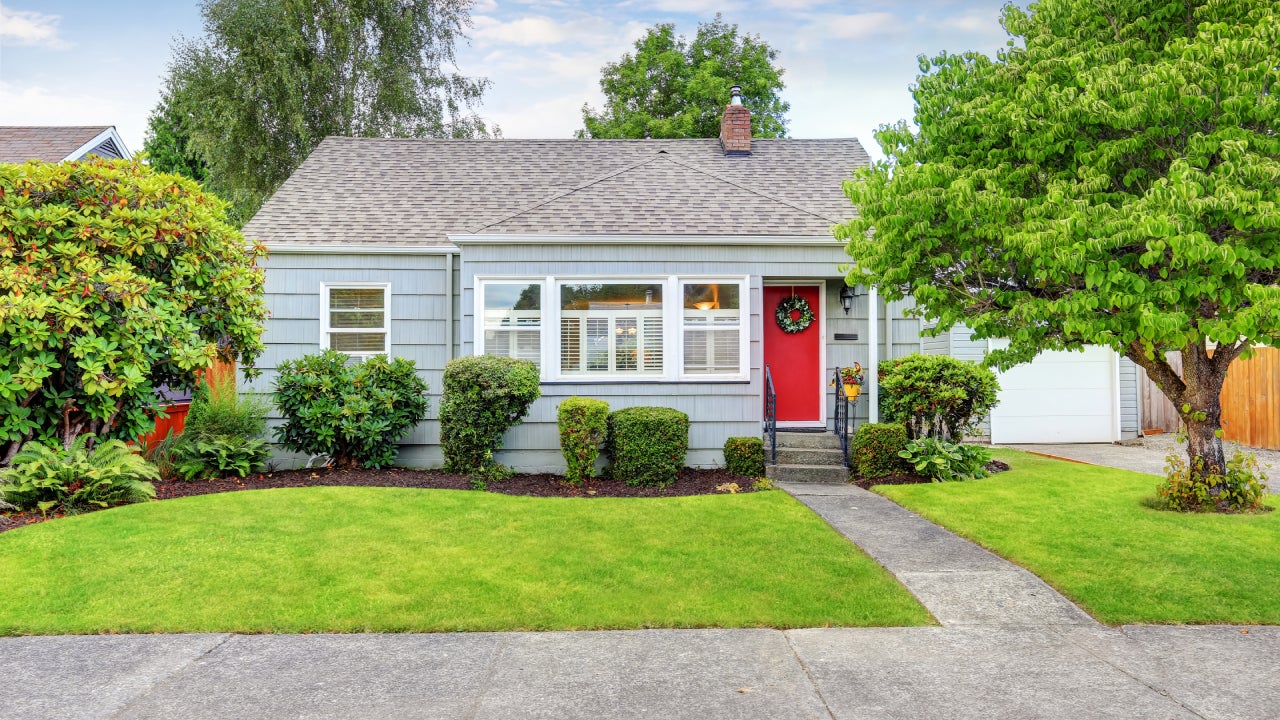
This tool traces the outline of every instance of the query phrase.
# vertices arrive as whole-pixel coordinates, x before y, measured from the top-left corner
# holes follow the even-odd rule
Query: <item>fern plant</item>
[[[20,509],[28,510],[37,509],[44,514],[54,511],[73,513],[152,499],[155,495],[154,485],[147,481],[160,479],[157,469],[121,440],[109,440],[90,449],[94,434],[84,434],[76,438],[67,450],[53,448],[36,441],[27,442],[12,459],[10,467],[0,470],[0,494]]]

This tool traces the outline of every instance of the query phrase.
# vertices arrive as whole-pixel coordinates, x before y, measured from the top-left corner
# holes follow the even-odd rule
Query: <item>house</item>
[[[523,424],[508,433],[500,460],[520,470],[563,471],[556,425],[556,405],[567,396],[605,399],[613,409],[644,404],[677,408],[691,417],[689,465],[708,466],[722,462],[722,446],[728,436],[760,436],[767,370],[776,389],[779,426],[830,426],[835,401],[829,384],[834,368],[927,350],[906,303],[881,303],[874,288],[847,288],[839,266],[850,261],[830,228],[853,214],[840,182],[869,158],[857,139],[757,139],[750,137],[749,112],[736,97],[725,109],[720,139],[646,140],[466,140],[326,138],[244,228],[245,235],[267,245],[266,297],[271,313],[257,390],[268,390],[279,362],[329,347],[359,357],[385,352],[414,360],[438,400],[444,365],[452,357],[486,353],[532,359],[542,371],[542,394]],[[401,463],[422,466],[442,464],[434,411],[401,448]],[[874,369],[866,393],[854,406],[859,423],[875,416]],[[780,304],[791,319],[787,333],[776,319]]]
[[[56,162],[82,160],[91,155],[107,158],[119,158],[130,159],[131,155],[116,130],[114,126],[0,126],[0,163],[21,163],[30,160]]]

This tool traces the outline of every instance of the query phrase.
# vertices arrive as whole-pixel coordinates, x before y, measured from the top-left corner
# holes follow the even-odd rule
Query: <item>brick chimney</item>
[[[734,85],[731,89],[731,99],[729,104],[725,106],[721,123],[720,140],[725,156],[751,155],[751,137],[750,112],[742,103],[740,86]]]

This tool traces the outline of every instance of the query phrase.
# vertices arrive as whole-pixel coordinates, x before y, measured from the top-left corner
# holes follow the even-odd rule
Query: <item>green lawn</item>
[[[650,499],[571,499],[516,497],[476,492],[382,488],[319,487],[238,492],[132,505],[0,533],[0,633],[418,631],[713,627],[887,626],[929,624],[933,619],[891,576],[784,492]]]
[[[1015,451],[997,450],[992,455],[1011,464],[1012,470],[981,481],[909,486],[879,486],[875,491],[1031,570],[1105,623],[1203,623],[1280,624],[1280,512],[1250,515],[1181,514],[1148,509],[1140,501],[1154,496],[1159,477],[1054,460]],[[1273,508],[1279,503],[1274,495],[1267,500]]]

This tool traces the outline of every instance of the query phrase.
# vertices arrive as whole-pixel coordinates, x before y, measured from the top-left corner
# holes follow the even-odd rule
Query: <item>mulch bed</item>
[[[933,481],[929,478],[912,473],[890,475],[874,479],[860,478],[853,479],[854,484],[864,489],[869,489],[874,485],[894,485],[925,484]],[[992,460],[985,466],[987,471],[992,474],[1006,471],[1011,468],[1008,464],[998,460]]]
[[[468,476],[446,473],[441,471],[392,468],[382,470],[321,468],[252,474],[248,477],[189,482],[169,480],[154,483],[158,500],[244,490],[323,486],[352,486],[471,490]],[[664,488],[628,486],[619,481],[596,478],[589,479],[580,487],[570,486],[562,476],[551,474],[517,474],[505,481],[489,484],[488,491],[504,494],[549,497],[667,497],[718,494],[717,486],[729,483],[737,484],[740,492],[752,492],[753,479],[738,475],[723,469],[699,469],[685,468],[680,473],[676,482]],[[45,520],[37,511],[0,515],[0,532]]]

